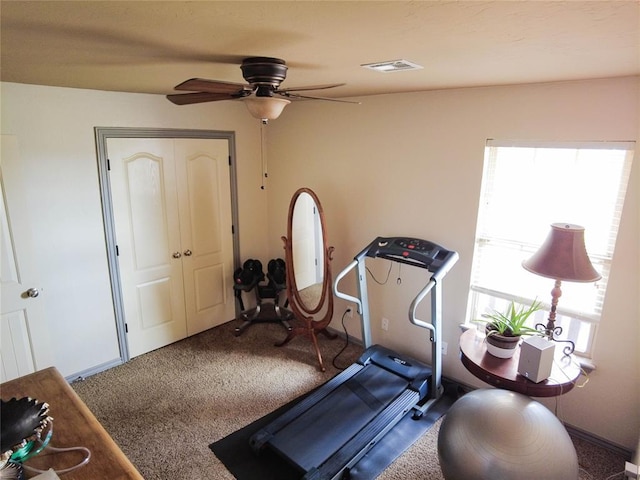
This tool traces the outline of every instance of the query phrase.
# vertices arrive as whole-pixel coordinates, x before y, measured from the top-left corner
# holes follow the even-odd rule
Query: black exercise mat
[[[269,423],[304,398],[305,394],[241,429],[216,442],[208,445],[215,455],[238,480],[297,480],[301,475],[283,459],[267,449],[258,456],[254,453],[249,444],[249,438],[257,431]],[[420,420],[413,420],[410,414],[406,416],[389,432],[351,469],[349,478],[353,480],[365,480],[374,479],[419,438],[448,410],[455,400],[456,395],[447,393],[449,389],[445,388],[445,393]]]

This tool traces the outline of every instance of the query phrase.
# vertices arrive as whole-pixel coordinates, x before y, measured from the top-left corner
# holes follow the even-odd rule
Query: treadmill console
[[[454,252],[448,250],[430,241],[415,238],[405,237],[377,237],[365,250],[365,255],[373,258],[378,257],[427,269],[433,273],[437,271]]]

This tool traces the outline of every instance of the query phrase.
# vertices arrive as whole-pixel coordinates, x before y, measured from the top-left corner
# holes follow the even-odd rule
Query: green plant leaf
[[[481,314],[482,319],[474,320],[474,323],[479,323],[488,324],[492,330],[502,335],[514,336],[533,335],[540,335],[542,332],[525,325],[530,316],[542,308],[542,304],[536,299],[530,306],[522,305],[516,306],[515,302],[511,301],[505,313],[495,310],[490,313]]]

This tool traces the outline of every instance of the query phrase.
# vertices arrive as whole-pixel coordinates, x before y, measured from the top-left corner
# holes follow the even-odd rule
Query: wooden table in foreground
[[[18,398],[29,397],[48,404],[50,408],[49,414],[53,419],[53,435],[50,441],[51,446],[61,448],[82,446],[90,449],[91,459],[87,464],[73,471],[60,475],[65,480],[123,480],[128,479],[143,480],[143,478],[87,407],[55,368],[52,367],[0,384],[0,394],[3,400],[8,400],[14,397]],[[78,452],[62,453],[49,453],[46,449],[40,454],[29,460],[25,464],[44,470],[51,468],[58,470],[70,467],[80,462],[83,458]]]
[[[556,396],[566,393],[572,389],[581,373],[581,370],[571,356],[564,356],[561,348],[556,348],[556,353],[550,377],[538,384],[517,373],[518,368],[520,349],[518,347],[513,357],[508,359],[502,359],[487,353],[485,337],[472,328],[463,333],[460,338],[460,357],[463,364],[473,375],[491,385],[496,387],[521,393],[528,396],[537,397],[549,397]]]

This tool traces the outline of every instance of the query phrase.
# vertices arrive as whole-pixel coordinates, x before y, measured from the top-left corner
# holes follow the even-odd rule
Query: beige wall
[[[177,107],[161,96],[132,94],[2,83],[2,134],[16,135],[28,182],[25,186],[30,202],[34,252],[40,272],[40,287],[50,329],[48,333],[54,352],[55,364],[66,377],[118,361],[119,356],[109,277],[99,188],[94,127],[176,128],[235,131],[237,168],[239,192],[240,258],[268,256],[264,233],[267,229],[267,192],[260,189],[260,122],[250,120],[244,105],[240,101]]]
[[[28,186],[37,260],[41,266],[51,338],[55,346],[56,364],[66,376],[112,361],[117,349],[103,233],[93,128],[97,126],[167,128],[191,128],[235,131],[238,161],[241,258],[259,258],[264,261],[283,254],[280,238],[286,231],[286,214],[290,197],[299,186],[309,186],[318,192],[327,216],[330,243],[336,247],[333,271],[338,272],[375,236],[407,235],[426,238],[458,251],[461,259],[444,281],[444,339],[450,346],[444,361],[444,374],[469,384],[484,385],[466,372],[457,358],[458,324],[464,320],[485,138],[560,140],[638,140],[638,79],[620,79],[543,85],[486,88],[366,97],[360,106],[318,102],[301,102],[289,105],[281,117],[267,126],[269,179],[266,190],[261,190],[260,127],[239,101],[177,107],[158,96],[80,90],[2,83],[2,133],[18,135],[25,169],[31,176]],[[637,447],[639,428],[639,323],[640,155],[636,155],[598,340],[593,358],[598,367],[585,387],[558,398],[558,414],[569,423],[630,449]],[[426,333],[407,324],[408,303],[425,280],[425,273],[406,267],[402,269],[403,287],[396,286],[397,267],[391,273],[390,287],[378,288],[370,281],[374,340],[422,358],[427,345]],[[384,336],[378,327],[381,315],[392,320],[390,331]],[[374,262],[372,269],[377,277],[384,277],[388,264]],[[358,334],[357,317],[348,323],[350,333]],[[340,300],[335,317],[338,321],[347,304]],[[345,287],[356,284],[353,278],[345,278]]]
[[[460,260],[444,281],[444,341],[448,343],[448,354],[444,358],[444,375],[478,387],[485,385],[465,371],[457,356],[458,325],[465,316],[483,160],[483,150],[486,138],[564,141],[638,140],[639,80],[633,78],[550,84],[467,89],[362,97],[362,106],[313,101],[288,106],[281,118],[268,126],[270,250],[273,256],[282,254],[279,236],[286,232],[286,213],[290,196],[300,185],[315,189],[324,207],[330,244],[335,245],[334,273],[339,272],[364,247],[377,236],[405,235],[425,238],[459,252]],[[609,287],[593,359],[597,366],[585,388],[577,388],[558,399],[558,413],[566,422],[632,450],[636,448],[640,428],[639,363],[639,260],[640,237],[640,156],[637,152],[623,214]],[[427,334],[407,322],[409,302],[425,282],[425,274],[409,267],[402,268],[403,288],[396,285],[398,270],[394,266],[388,286],[380,287],[369,281],[374,341],[428,360]],[[385,278],[389,263],[375,261],[370,267],[378,278]],[[334,321],[336,328],[347,303],[338,301]],[[391,320],[390,332],[382,332],[378,326],[383,315]],[[347,323],[350,333],[360,336],[356,317]],[[344,279],[344,290],[356,285],[354,277]],[[551,195],[541,184],[540,195]],[[555,400],[543,402],[555,410]]]

